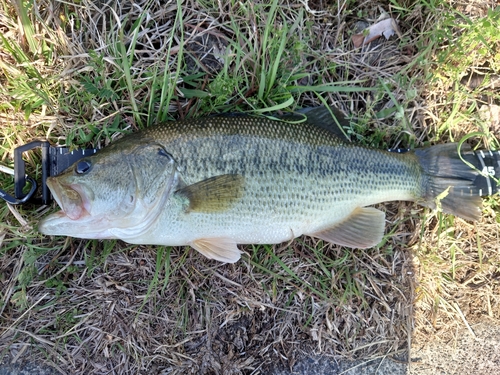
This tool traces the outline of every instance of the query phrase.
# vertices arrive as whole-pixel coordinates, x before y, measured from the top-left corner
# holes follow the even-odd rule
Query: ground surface
[[[370,360],[349,361],[318,356],[305,357],[296,363],[291,370],[282,367],[272,368],[262,373],[273,375],[306,375],[310,374],[323,375],[431,375],[439,374],[458,375],[466,373],[471,375],[496,374],[500,366],[500,327],[498,321],[484,318],[482,322],[472,325],[470,330],[465,327],[457,330],[454,334],[446,337],[433,336],[431,340],[427,336],[419,334],[415,335],[411,353],[411,360],[409,364],[393,361],[387,358]],[[61,373],[56,370],[42,365],[22,363],[0,366],[0,375],[51,375]]]

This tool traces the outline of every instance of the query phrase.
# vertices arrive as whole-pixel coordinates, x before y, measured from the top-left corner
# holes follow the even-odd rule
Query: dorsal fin
[[[344,115],[338,108],[331,106],[329,107],[321,106],[319,107],[314,107],[304,108],[294,113],[281,115],[281,116],[276,117],[284,121],[299,120],[305,115],[307,119],[307,122],[314,125],[327,130],[345,142],[351,142],[344,129],[350,126],[349,122]]]
[[[350,123],[343,113],[337,108],[333,106],[326,107],[322,106],[318,107],[309,107],[301,109],[295,112],[291,112],[280,114],[272,113],[270,118],[272,118],[284,121],[304,121],[304,115],[307,122],[314,125],[327,130],[345,142],[351,142],[344,129],[350,128]],[[254,117],[256,116],[243,113],[236,113],[230,112],[228,113],[212,114],[211,117]]]

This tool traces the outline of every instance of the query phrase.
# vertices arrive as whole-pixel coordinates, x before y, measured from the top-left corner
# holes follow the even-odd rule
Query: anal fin
[[[241,255],[241,251],[239,250],[235,241],[229,238],[219,237],[221,238],[204,238],[195,240],[189,243],[193,248],[208,258],[216,260],[225,263],[235,263],[240,259]]]
[[[377,209],[370,207],[362,208],[358,206],[351,214],[351,215],[341,222],[336,224],[332,227],[309,235],[319,238],[329,242],[344,246],[355,248],[367,248],[375,246],[381,242],[384,233],[385,223],[385,213]]]

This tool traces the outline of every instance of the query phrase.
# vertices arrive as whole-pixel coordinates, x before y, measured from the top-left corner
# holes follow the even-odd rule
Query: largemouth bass
[[[473,152],[463,145],[461,155],[478,170],[463,162],[459,156],[457,144],[443,144],[399,154],[365,147],[348,142],[339,137],[336,122],[326,107],[307,112],[308,120],[302,124],[247,116],[218,116],[167,123],[125,136],[93,155],[78,161],[59,176],[49,178],[47,183],[61,211],[44,218],[39,224],[39,231],[48,235],[61,235],[94,239],[119,239],[135,244],[181,246],[190,245],[208,258],[230,263],[238,261],[241,253],[236,244],[271,244],[284,242],[302,235],[313,236],[333,243],[356,248],[367,248],[377,245],[383,237],[385,212],[367,206],[386,201],[405,200],[433,208],[440,206],[443,211],[472,221],[480,217],[481,195],[497,193],[496,179],[500,176],[500,152]]]

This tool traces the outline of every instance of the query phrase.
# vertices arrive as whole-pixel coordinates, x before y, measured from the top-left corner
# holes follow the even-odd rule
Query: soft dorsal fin
[[[320,106],[321,107],[305,108],[297,111],[307,116],[307,122],[314,125],[325,129],[329,131],[345,142],[350,142],[350,140],[347,136],[344,129],[350,126],[349,122],[338,108],[331,106],[330,107]]]
[[[211,259],[226,263],[234,263],[238,261],[241,256],[241,252],[238,248],[235,241],[229,238],[220,237],[218,238],[204,238],[195,240],[189,243],[193,248],[208,258]]]
[[[350,216],[341,222],[336,224],[332,227],[319,232],[310,234],[310,235],[324,240],[330,242],[344,246],[355,248],[367,248],[375,246],[381,242],[384,233],[385,223],[385,213],[377,209],[370,207],[363,208],[359,207],[352,212]]]
[[[185,186],[177,190],[175,194],[185,198],[188,202],[187,212],[216,212],[223,211],[229,208],[242,197],[244,189],[244,177],[236,174],[227,174],[208,178],[191,185]]]

